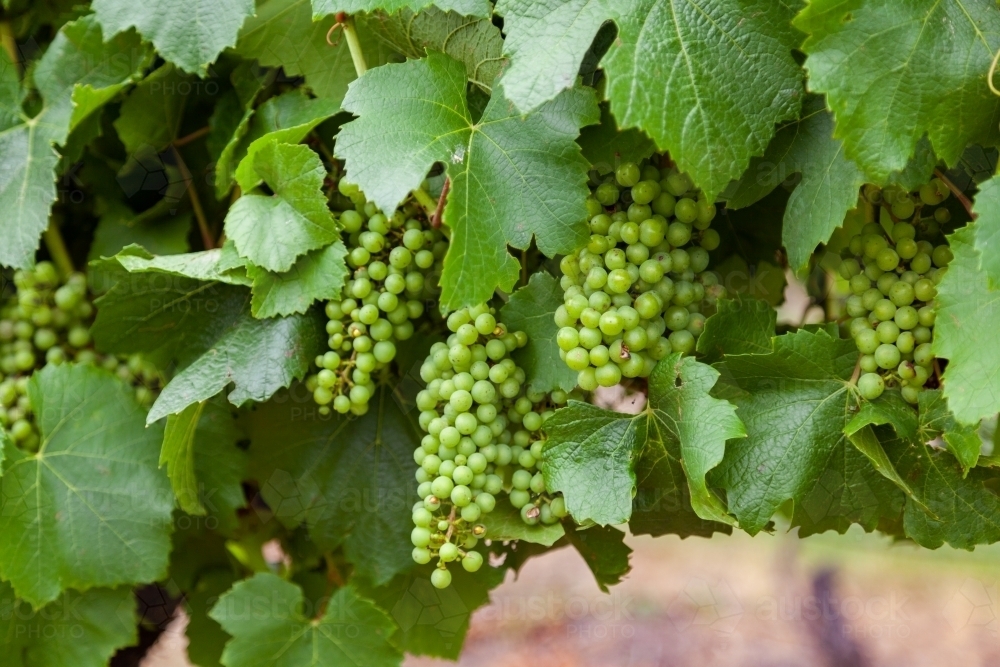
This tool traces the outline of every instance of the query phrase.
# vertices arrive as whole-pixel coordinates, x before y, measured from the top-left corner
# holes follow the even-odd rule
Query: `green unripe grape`
[[[539,508],[533,505],[527,504],[521,507],[521,517],[523,522],[528,525],[536,525],[540,520],[540,512]]]
[[[415,547],[422,548],[426,548],[430,543],[431,534],[429,528],[418,526],[411,531],[411,542]]]
[[[693,184],[689,177],[685,174],[678,173],[674,173],[667,176],[665,182],[661,182],[661,185],[674,196],[679,197],[692,188]]]
[[[913,287],[914,293],[916,300],[926,302],[933,300],[937,294],[937,289],[933,282],[925,278],[922,278],[915,283]]]
[[[914,362],[920,366],[929,367],[933,364],[934,358],[930,343],[921,343],[914,351]]]
[[[650,206],[634,203],[629,206],[627,213],[627,217],[630,222],[636,223],[640,223],[650,218],[652,211]]]
[[[897,218],[902,220],[911,218],[913,216],[915,209],[915,205],[912,199],[908,196],[901,196],[891,205],[892,214]]]
[[[895,369],[899,364],[901,359],[901,355],[897,347],[891,344],[882,344],[877,349],[874,355],[879,367],[883,369]]]
[[[621,371],[617,365],[609,363],[596,369],[595,374],[596,381],[599,386],[610,387],[618,384],[621,380],[622,375]]]
[[[708,251],[713,251],[720,245],[721,239],[719,233],[714,229],[706,229],[702,234],[700,245],[703,248]]]
[[[858,389],[861,396],[867,400],[874,400],[881,396],[885,388],[884,381],[881,376],[876,373],[869,372],[861,375],[858,380]]]
[[[884,344],[894,343],[898,338],[900,331],[899,327],[893,320],[880,322],[876,329],[876,334],[880,342]]]
[[[931,327],[935,324],[936,318],[936,313],[933,307],[929,306],[925,306],[920,308],[917,312],[919,325],[925,327]]]
[[[661,188],[657,181],[642,180],[632,186],[631,195],[634,202],[645,205],[649,204],[660,194]]]
[[[914,287],[905,281],[896,281],[889,290],[888,294],[889,298],[897,307],[908,306],[914,301],[915,295]]]
[[[866,329],[859,332],[855,337],[855,342],[859,351],[863,354],[874,354],[880,343],[877,333],[871,329]]]
[[[895,250],[889,247],[880,250],[876,258],[876,262],[879,268],[884,271],[894,271],[899,264],[900,258]]]
[[[484,561],[482,556],[479,552],[473,551],[468,551],[462,560],[462,567],[468,572],[473,573],[479,570],[482,566]]]
[[[518,489],[514,488],[509,495],[510,504],[517,509],[520,509],[529,504],[531,499],[530,494],[527,490]],[[527,472],[526,470],[521,472]]]
[[[895,341],[896,346],[902,354],[909,354],[913,352],[916,346],[916,341],[912,331],[903,331]]]
[[[945,245],[941,245],[934,248],[932,257],[933,264],[937,267],[945,267],[952,261],[953,255],[949,247]]]
[[[874,306],[872,310],[876,318],[880,321],[885,321],[890,320],[894,317],[898,307],[891,301],[887,299],[880,299]]]
[[[620,186],[630,188],[634,186],[638,183],[641,176],[641,172],[637,164],[633,162],[624,162],[617,167],[615,171],[615,179]]]
[[[859,360],[861,371],[873,373],[878,371],[879,367],[872,354],[866,354],[861,356]]]

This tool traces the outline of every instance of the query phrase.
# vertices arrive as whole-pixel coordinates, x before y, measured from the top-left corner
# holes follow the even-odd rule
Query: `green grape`
[[[885,386],[883,378],[875,372],[868,372],[861,375],[858,381],[858,389],[863,398],[870,400],[875,400],[884,392]]]

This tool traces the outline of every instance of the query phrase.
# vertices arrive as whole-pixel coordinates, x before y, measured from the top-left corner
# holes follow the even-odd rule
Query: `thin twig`
[[[206,126],[174,141],[173,144],[174,147],[181,147],[198,139],[206,135],[210,132],[210,127]]]
[[[972,220],[976,220],[979,216],[972,209],[972,203],[964,193],[938,169],[935,169],[935,174],[937,178],[943,182],[963,206]]]
[[[357,76],[361,77],[368,69],[360,40],[356,31],[353,18],[343,13],[337,14],[338,24],[342,25]]]
[[[424,208],[428,218],[432,218],[437,208],[437,203],[422,186],[412,190],[415,200]]]
[[[55,219],[50,217],[50,222],[48,227],[44,233],[44,241],[49,253],[59,272],[63,278],[67,277],[75,272],[75,268]]]
[[[433,228],[440,228],[442,221],[442,217],[448,194],[449,194],[451,185],[450,178],[446,177],[442,189],[437,205],[436,209],[431,219],[430,223]]]
[[[859,356],[850,380],[850,384],[856,384],[860,376],[861,368],[860,363],[861,365],[861,360]]]
[[[173,145],[171,148],[177,162],[181,175],[185,182],[187,191],[197,220],[203,243],[205,250],[215,249],[215,242],[211,232],[195,186],[193,178],[177,147]]]

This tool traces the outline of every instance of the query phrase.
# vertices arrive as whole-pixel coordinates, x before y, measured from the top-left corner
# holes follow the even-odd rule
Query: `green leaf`
[[[114,126],[128,153],[134,153],[147,144],[157,151],[165,149],[177,136],[187,99],[187,93],[193,89],[190,76],[178,71],[172,64],[167,63],[148,76],[133,89],[122,104],[119,117],[114,121]]]
[[[505,95],[523,112],[528,112],[553,99],[564,90],[574,86],[583,60],[600,26],[612,17],[611,4],[603,0],[497,0],[495,11],[504,18],[505,43],[504,50],[511,62],[504,80]]]
[[[443,220],[453,231],[441,281],[443,306],[448,310],[489,300],[496,287],[511,292],[519,274],[519,264],[507,251],[506,245],[525,250],[534,236],[540,250],[548,256],[572,251],[586,239],[586,163],[574,142],[579,126],[597,121],[597,110],[592,90],[573,89],[527,116],[518,116],[497,89],[478,123],[472,121],[467,103],[465,69],[462,63],[434,52],[425,59],[369,70],[349,91],[343,107],[361,117],[343,126],[337,140],[337,154],[346,159],[348,176],[383,210],[394,210],[413,188],[419,186],[436,160],[446,163],[452,185]]]
[[[993,285],[987,272],[980,270],[981,254],[974,246],[979,221],[958,230],[947,238],[954,256],[945,276],[938,285],[937,312],[933,349],[936,356],[950,360],[943,376],[944,397],[959,423],[972,425],[1000,411],[1000,356],[995,354],[994,333],[1000,326],[1000,292]]]
[[[342,241],[338,240],[325,248],[309,253],[298,259],[291,269],[284,273],[276,274],[255,266],[248,267],[247,273],[253,281],[252,314],[258,318],[268,318],[306,312],[315,301],[338,298],[349,272],[345,259],[347,251]]]
[[[230,637],[215,620],[208,615],[212,607],[223,594],[231,588],[238,579],[230,569],[215,568],[199,574],[195,589],[185,592],[185,604],[184,609],[189,619],[184,633],[188,641],[187,650],[188,660],[198,667],[219,667],[223,652]],[[204,543],[198,543],[197,548],[204,549]]]
[[[0,574],[13,585],[18,595],[36,607],[54,600],[67,588],[81,589],[153,581],[165,575],[168,562],[173,498],[166,477],[157,468],[157,457],[162,436],[161,428],[145,428],[144,411],[136,400],[132,389],[104,371],[88,366],[48,366],[34,375],[29,384],[29,393],[43,440],[35,455],[7,445],[0,484]]]
[[[506,61],[503,55],[503,39],[499,28],[488,18],[476,18],[453,12],[445,12],[431,5],[415,14],[414,10],[404,9],[394,13],[377,12],[367,17],[363,22],[375,35],[395,51],[409,58],[422,58],[430,51],[439,51],[465,63],[467,79],[487,93],[491,93],[494,81],[500,74]]]
[[[797,117],[802,97],[802,72],[790,53],[798,47],[800,38],[790,25],[791,12],[780,3],[769,0],[714,0],[698,3],[676,3],[666,0],[634,0],[616,17],[620,33],[602,63],[608,79],[607,96],[621,127],[640,127],[664,150],[668,150],[680,170],[688,173],[711,200],[746,169],[752,156],[763,154],[774,132],[774,124]]]
[[[290,528],[305,524],[315,545],[325,550],[342,546],[356,569],[379,585],[413,566],[410,541],[412,505],[416,498],[412,454],[422,436],[415,422],[416,414],[405,414],[400,397],[389,387],[381,386],[371,400],[369,413],[361,417],[320,417],[309,393],[300,389],[281,395],[248,416],[252,436],[250,474],[259,482],[262,496],[280,523]]]
[[[576,386],[577,374],[566,366],[559,356],[559,349],[555,340],[559,328],[553,320],[556,309],[563,304],[563,292],[558,281],[545,271],[539,271],[531,276],[528,285],[516,291],[501,309],[500,319],[512,331],[524,331],[528,336],[528,345],[514,353],[514,359],[527,375],[529,387],[537,391],[549,392],[555,389],[570,391]]]
[[[975,199],[974,211],[978,216],[974,226],[974,245],[978,253],[979,265],[988,278],[987,284],[992,288],[1000,285],[1000,250],[1000,192],[1000,177],[994,177],[981,184]]]
[[[619,128],[607,102],[602,102],[600,106],[601,112],[600,124],[583,128],[577,142],[581,147],[583,155],[590,163],[592,168],[603,174],[611,173],[619,163],[628,161],[639,163],[653,154],[656,150],[656,144],[639,130],[634,128],[623,130]]]
[[[313,22],[310,0],[268,0],[258,6],[256,13],[243,25],[234,51],[244,57],[257,60],[261,66],[280,67],[288,77],[305,77],[305,84],[317,97],[328,98],[339,104],[346,92],[348,84],[357,77],[346,39],[330,37],[335,46],[327,42],[327,33],[336,22],[333,16]],[[361,22],[356,28],[368,66],[373,67],[385,62],[387,55]]]
[[[188,235],[191,229],[192,218],[191,214],[170,215],[161,204],[136,215],[129,207],[118,201],[112,201],[107,203],[97,225],[88,255],[88,260],[94,260],[115,255],[128,245],[137,244],[155,255],[169,255],[183,253],[189,251]]]
[[[452,567],[452,585],[445,589],[437,589],[430,583],[430,576],[435,568],[429,565],[415,568],[408,572],[398,575],[386,584],[378,587],[363,579],[352,580],[361,595],[372,600],[381,608],[387,610],[399,629],[392,636],[393,643],[406,653],[458,660],[473,612],[489,602],[489,590],[502,582],[506,568],[485,567],[472,575],[460,567]]]
[[[500,499],[492,512],[483,515],[480,521],[486,528],[486,535],[488,539],[501,542],[508,541],[518,541],[550,547],[565,535],[564,527],[558,523],[550,525],[539,523],[535,525],[527,525],[521,517],[520,511],[512,506],[507,499]]]
[[[369,667],[398,667],[403,656],[388,642],[394,628],[391,619],[371,602],[360,597],[351,585],[341,588],[329,598],[322,614],[313,618],[307,615],[302,588],[269,573],[263,573],[238,583],[218,601],[210,614],[233,638],[227,645],[221,661],[227,667],[354,667],[358,665]],[[248,614],[247,610],[253,608],[262,600],[267,600],[267,614]]]
[[[705,475],[721,461],[727,439],[744,437],[745,433],[730,403],[708,395],[719,376],[717,371],[693,359],[672,355],[658,363],[649,379],[649,400],[645,410],[638,415],[627,415],[574,401],[554,414],[544,425],[547,436],[545,478],[548,489],[562,492],[570,513],[578,523],[589,521],[602,525],[626,523],[631,516],[637,484],[645,486],[661,497],[672,494],[680,498],[702,519],[733,524],[723,504],[707,485]]]
[[[50,605],[33,609],[16,595],[9,583],[0,581],[0,650],[3,654],[5,667],[54,667],[60,665],[71,665],[75,667],[105,667],[118,649],[134,644],[137,640],[136,626],[131,614],[125,613],[134,609],[135,601],[129,588],[107,589],[96,589],[84,592],[69,590]]]
[[[340,12],[344,12],[348,14],[361,13],[370,13],[376,10],[382,10],[391,13],[406,9],[416,12],[433,5],[445,11],[452,11],[466,16],[491,17],[492,9],[488,0],[312,0],[313,12],[314,19],[319,19],[326,16]]]
[[[194,445],[195,435],[205,402],[193,403],[179,413],[168,416],[158,465],[167,467],[167,473],[180,508],[189,514],[203,516],[207,513],[199,497],[198,482],[195,471],[194,460]]]
[[[178,414],[168,416],[160,457],[160,467],[167,466],[167,473],[180,508],[189,514],[197,516],[209,516],[222,527],[233,528],[236,522],[235,511],[244,505],[244,497],[241,485],[246,467],[245,454],[235,446],[240,435],[229,409],[217,401],[193,403]]]
[[[883,182],[892,172],[904,169],[925,133],[935,153],[948,164],[954,164],[969,143],[993,144],[1000,139],[996,120],[998,101],[989,91],[985,78],[994,53],[1000,45],[1000,17],[992,0],[966,0],[962,2],[931,2],[887,3],[870,0],[812,0],[795,22],[810,35],[803,45],[811,90],[825,93],[837,119],[836,136],[844,141],[846,153],[875,182]]]
[[[599,587],[603,592],[608,593],[608,587],[618,584],[631,569],[629,558],[632,551],[624,542],[625,534],[615,527],[594,527],[585,529],[568,531],[567,537],[587,563],[594,575]]]
[[[732,392],[730,399],[735,403],[748,435],[745,440],[729,441],[723,461],[716,471],[715,481],[726,490],[730,509],[739,519],[741,528],[754,535],[764,528],[780,505],[787,500],[802,502],[812,487],[834,461],[844,461],[843,447],[854,448],[847,442],[843,431],[855,401],[849,384],[857,359],[857,350],[852,340],[835,339],[823,330],[813,332],[802,330],[773,338],[772,351],[768,354],[727,356],[718,367]],[[875,526],[870,523],[864,526],[870,530]]]
[[[1000,497],[996,495],[997,472],[986,468],[974,468],[964,475],[961,467],[950,453],[935,451],[921,443],[909,443],[899,440],[889,440],[882,443],[896,468],[905,479],[911,480],[918,497],[932,511],[931,515],[910,500],[906,504],[903,523],[906,535],[925,548],[937,548],[946,543],[955,548],[971,549],[978,544],[989,544],[1000,540]]]
[[[706,363],[713,363],[722,359],[724,355],[755,354],[765,354],[771,351],[771,339],[774,335],[777,314],[773,307],[765,301],[750,299],[723,299],[718,302],[716,312],[706,320],[704,330],[697,343],[697,352],[705,356],[702,360]]]
[[[227,284],[249,286],[252,281],[245,276],[228,268],[224,263],[227,252],[226,247],[198,252],[160,256],[153,256],[146,253],[138,254],[121,253],[115,258],[121,266],[131,273],[153,272],[200,281],[216,281]]]
[[[150,410],[146,423],[151,424],[168,415],[178,413],[192,403],[205,400],[234,384],[226,398],[234,405],[241,406],[251,401],[264,402],[280,388],[289,386],[294,379],[301,379],[308,370],[320,347],[316,318],[308,314],[259,321],[245,312],[228,331],[223,332],[201,356],[177,374],[162,391]]]
[[[889,177],[889,182],[897,184],[905,190],[912,192],[917,190],[932,178],[934,169],[937,165],[937,160],[926,134],[918,142],[914,153],[903,170],[894,172]]]
[[[962,468],[964,475],[979,462],[983,442],[978,431],[978,426],[969,426],[958,423],[949,409],[947,403],[941,390],[926,390],[919,395],[919,426],[920,436],[918,441],[926,444],[940,436],[950,452],[955,456]]]
[[[300,255],[327,245],[338,238],[337,225],[328,207],[322,187],[326,172],[318,156],[306,146],[274,143],[268,143],[259,150],[254,157],[253,165],[274,194],[270,195],[253,192],[245,194],[230,208],[225,221],[226,234],[234,241],[239,254],[262,268],[279,273],[288,271]]]
[[[874,468],[884,477],[896,485],[913,502],[926,512],[931,513],[929,509],[916,495],[910,486],[900,475],[893,465],[871,426],[867,425],[858,430],[847,433],[848,438],[857,449],[868,458]]]
[[[211,0],[165,0],[148,4],[132,2],[128,0],[96,0],[91,4],[96,17],[110,37],[134,27],[143,38],[152,43],[163,58],[175,64],[183,71],[204,76],[208,67],[225,48],[235,45],[238,33],[245,20],[255,13],[254,0],[226,0],[222,2]]]
[[[0,265],[21,268],[32,266],[40,235],[48,226],[50,209],[56,198],[55,169],[60,160],[52,145],[64,143],[72,129],[135,77],[148,60],[149,52],[134,34],[122,35],[104,42],[100,28],[91,16],[63,26],[33,69],[33,79],[44,101],[44,107],[35,117],[0,131],[0,155],[4,155],[5,167],[0,172],[0,210],[5,211],[0,223],[0,234],[6,241],[0,245]]]
[[[21,111],[22,93],[17,69],[11,61],[6,49],[0,49],[0,132],[16,125],[21,121]]]

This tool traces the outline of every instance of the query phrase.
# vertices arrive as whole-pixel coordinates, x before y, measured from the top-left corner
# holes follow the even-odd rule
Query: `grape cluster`
[[[924,210],[942,203],[949,195],[949,189],[936,178],[913,194],[892,186],[882,189],[869,185],[864,188],[864,199],[878,210],[881,223],[870,222],[851,240],[839,269],[840,275],[849,282],[850,293],[845,308],[850,317],[849,330],[861,354],[858,390],[868,401],[878,398],[887,386],[899,386],[904,400],[916,405],[921,390],[933,374],[934,356],[931,343],[936,314],[934,300],[952,254],[947,245],[936,245],[931,241],[940,236],[940,225],[950,219],[949,210],[943,207],[924,217]]]
[[[658,360],[673,352],[692,353],[705,324],[704,305],[712,305],[725,292],[714,273],[708,272],[709,252],[719,246],[720,236],[710,225],[716,214],[716,207],[698,192],[686,175],[671,169],[662,172],[655,165],[626,162],[596,187],[587,201],[591,234],[589,244],[560,261],[564,299],[554,318],[560,328],[556,340],[565,363],[578,373],[578,386],[586,391],[617,384],[624,377],[647,377]]]
[[[379,211],[372,202],[366,202],[356,188],[340,181],[341,192],[350,195],[358,207],[341,213],[340,222],[347,236],[348,262],[353,274],[344,287],[343,299],[331,300],[326,306],[329,351],[316,358],[317,373],[307,378],[307,385],[322,414],[330,414],[331,408],[339,413],[365,414],[374,391],[373,374],[387,366],[396,357],[396,343],[411,338],[414,333],[414,321],[423,315],[426,302],[435,296],[441,262],[447,251],[447,242],[440,231],[429,226],[417,205],[409,203],[388,217]]]
[[[459,560],[466,571],[475,572],[482,566],[483,556],[473,548],[487,533],[479,518],[495,509],[498,497],[506,492],[526,523],[556,522],[567,514],[562,499],[548,495],[539,468],[545,442],[537,435],[550,412],[547,406],[568,400],[564,392],[554,395],[524,391],[525,374],[508,355],[528,342],[524,332],[509,332],[486,304],[453,312],[446,321],[452,333],[445,343],[434,344],[419,373],[428,386],[416,396],[420,427],[427,433],[414,453],[419,500],[413,509],[413,560],[422,564],[438,558],[438,567],[432,575],[432,584],[445,589],[452,580],[446,564]],[[534,408],[546,406],[541,414]]]
[[[21,448],[34,451],[40,443],[27,388],[31,373],[48,364],[56,365],[68,362],[86,363],[100,365],[135,386],[137,398],[147,408],[155,400],[161,381],[157,368],[137,355],[123,359],[97,353],[93,348],[89,329],[95,312],[88,296],[87,280],[83,274],[75,273],[62,282],[54,265],[48,262],[39,262],[34,269],[15,272],[13,281],[17,290],[15,295],[0,302],[0,424]]]

